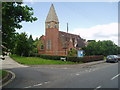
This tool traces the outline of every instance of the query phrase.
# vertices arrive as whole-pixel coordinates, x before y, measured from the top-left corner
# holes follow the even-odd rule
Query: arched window
[[[47,45],[47,49],[51,49],[51,40],[48,40]]]
[[[42,43],[40,46],[40,50],[44,50],[44,45]]]

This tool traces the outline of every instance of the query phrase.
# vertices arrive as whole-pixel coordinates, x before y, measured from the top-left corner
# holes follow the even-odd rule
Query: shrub
[[[63,58],[66,58],[66,56],[53,55],[49,55],[39,54],[32,54],[31,57],[40,57],[44,59],[56,60],[60,60],[61,56]]]
[[[70,49],[68,52],[68,56],[75,56],[73,57],[77,56],[77,50],[73,49]]]
[[[60,60],[61,56],[63,58],[67,58],[66,61],[77,62],[77,63],[81,62],[86,63],[87,62],[91,62],[95,61],[104,60],[104,56],[100,55],[101,56],[91,56],[77,57],[71,57],[63,56],[55,55],[51,55],[37,54],[32,54],[31,57],[39,57],[45,59],[56,60]]]
[[[96,61],[103,60],[104,58],[104,56],[86,56],[84,57],[69,57],[68,56],[67,61],[78,62],[83,62],[83,63]]]

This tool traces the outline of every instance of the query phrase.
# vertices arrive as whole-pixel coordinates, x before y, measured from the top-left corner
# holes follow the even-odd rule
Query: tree
[[[30,45],[28,41],[27,34],[26,33],[22,33],[17,35],[17,40],[15,50],[16,50],[16,54],[22,56],[28,56],[30,51]]]
[[[118,54],[118,46],[111,41],[109,40],[105,40],[107,41],[101,41],[95,42],[97,41],[91,42],[89,43],[88,46],[82,48],[85,52],[86,55],[108,55],[112,54],[110,55],[114,54]]]
[[[33,45],[34,49],[33,47],[33,53],[38,53],[38,48],[36,47],[38,47],[40,42],[38,38],[37,37],[34,41]]]
[[[33,8],[26,6],[28,5],[23,6],[22,4],[24,3],[20,2],[15,2],[17,3],[13,2],[3,2],[2,5],[2,44],[9,49],[10,49],[11,52],[15,46],[14,40],[16,28],[17,29],[23,28],[21,27],[23,26],[19,24],[23,21],[28,22],[32,22],[37,20],[37,19],[36,17],[32,17],[32,16],[34,13],[32,12]]]
[[[32,36],[31,34],[28,40],[29,46],[30,46],[30,50],[29,55],[32,54],[34,46],[33,45],[34,41],[32,37]]]

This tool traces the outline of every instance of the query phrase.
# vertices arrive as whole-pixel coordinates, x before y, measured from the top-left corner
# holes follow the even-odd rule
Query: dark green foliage
[[[15,50],[16,50],[16,54],[20,56],[28,56],[31,49],[29,48],[31,48],[27,38],[27,34],[25,33],[20,33],[22,34],[18,34],[17,37],[16,45]]]
[[[13,2],[2,2],[2,44],[6,47],[11,51],[12,51],[15,46],[15,33],[16,29],[18,29],[22,28],[22,25],[19,24],[23,21],[27,22],[31,22],[37,20],[37,19],[36,17],[32,17],[33,13],[32,10],[33,10],[32,8],[27,6],[28,5],[22,6],[22,2],[15,2],[17,3]]]
[[[70,49],[68,52],[68,56],[77,56],[77,50],[74,49]]]
[[[30,35],[29,39],[28,37],[28,42],[30,47],[29,51],[29,55],[32,54],[34,47],[33,45],[34,41],[32,37],[32,35]]]
[[[66,58],[66,61],[75,62],[79,63],[82,62],[84,63],[89,62],[97,61],[105,59],[104,58],[104,56],[100,55],[102,56],[92,56],[78,57],[72,57],[64,56],[54,55],[50,55],[36,54],[32,54],[31,57],[39,57],[44,59],[57,60],[61,60],[61,58]]]
[[[66,56],[53,55],[49,55],[39,54],[33,54],[30,56],[35,57],[40,57],[44,59],[56,60],[60,60],[61,56],[63,58],[66,58]]]
[[[113,43],[112,41],[108,40],[106,41],[97,41],[99,42],[94,41],[89,43],[87,47],[83,47],[82,49],[84,50],[86,55],[106,55],[104,56],[109,55],[118,54],[118,46]]]
[[[37,44],[38,46],[39,39],[37,38],[34,40],[32,53],[38,53]]]
[[[68,56],[67,61],[77,62],[81,62],[85,63],[88,62],[99,61],[104,59],[104,56],[86,56],[84,57],[69,57]]]

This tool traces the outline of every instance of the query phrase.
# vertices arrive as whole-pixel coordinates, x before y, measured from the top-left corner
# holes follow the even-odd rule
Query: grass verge
[[[10,55],[11,58],[13,59],[17,62],[21,64],[32,65],[59,65],[63,64],[61,65],[66,64],[78,64],[78,63],[66,61],[54,60],[43,59],[38,57],[23,57],[14,55]]]
[[[2,79],[9,73],[7,71],[1,70],[0,71],[0,79]]]

